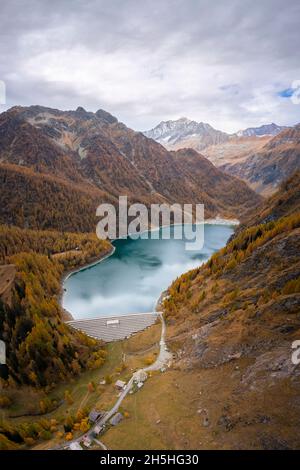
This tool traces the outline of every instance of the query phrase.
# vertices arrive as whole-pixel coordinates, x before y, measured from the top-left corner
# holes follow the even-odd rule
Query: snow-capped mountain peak
[[[173,149],[185,147],[191,147],[197,150],[201,150],[207,146],[226,141],[229,138],[227,134],[214,129],[210,124],[202,122],[197,122],[184,117],[182,117],[176,120],[162,121],[157,126],[150,130],[144,132],[144,135],[157,141],[169,149]]]

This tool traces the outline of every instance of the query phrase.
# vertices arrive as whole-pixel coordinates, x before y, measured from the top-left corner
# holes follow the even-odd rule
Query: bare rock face
[[[273,349],[261,355],[255,360],[254,364],[248,367],[242,378],[242,385],[245,387],[250,387],[252,390],[266,385],[266,380],[269,386],[274,385],[279,380],[300,377],[300,368],[292,362],[291,356],[292,354],[291,343],[286,343],[286,344]]]

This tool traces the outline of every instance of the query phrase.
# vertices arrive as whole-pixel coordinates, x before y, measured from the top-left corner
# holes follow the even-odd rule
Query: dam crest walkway
[[[147,313],[140,313],[98,317],[94,318],[87,318],[69,321],[65,322],[72,327],[83,332],[89,336],[98,339],[108,342],[121,340],[129,337],[136,332],[144,330],[156,322],[161,312],[149,312]]]

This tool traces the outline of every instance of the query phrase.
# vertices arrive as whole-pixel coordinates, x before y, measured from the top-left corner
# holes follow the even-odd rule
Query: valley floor
[[[1,411],[1,418],[9,421],[12,426],[24,423],[34,423],[40,420],[57,420],[57,432],[61,432],[65,435],[63,427],[63,423],[68,415],[74,415],[83,408],[92,409],[109,410],[117,400],[118,392],[113,384],[118,380],[128,381],[134,371],[146,366],[155,361],[158,355],[161,330],[161,324],[159,322],[148,329],[126,340],[108,344],[107,349],[108,353],[106,362],[101,368],[84,373],[77,379],[61,384],[46,396],[62,401],[61,405],[54,411],[37,416],[32,413],[32,405],[45,398],[45,392],[35,391],[31,388],[23,387],[14,391],[14,406]],[[33,449],[49,449],[67,442],[62,436],[58,437],[54,434],[51,438],[37,444]],[[70,394],[72,402],[67,403],[63,396],[67,390]],[[95,391],[89,391],[89,383],[95,383]],[[108,381],[106,385],[99,384],[104,378]],[[76,432],[74,436],[82,434],[82,432]],[[122,411],[127,410],[122,404]],[[130,417],[125,420],[130,421]]]
[[[293,406],[286,407],[286,403],[292,403],[298,396],[299,384],[287,388],[285,381],[267,390],[241,390],[238,385],[248,362],[238,360],[214,369],[193,371],[169,370],[162,374],[153,376],[145,385],[141,392],[133,396],[128,396],[123,405],[130,414],[131,418],[108,430],[101,440],[111,449],[226,449],[281,449],[299,447],[299,437],[295,433],[298,422]]]
[[[294,433],[299,423],[295,404],[298,400],[299,392],[299,379],[292,384],[284,379],[269,384],[268,388],[260,386],[259,382],[250,386],[243,384],[243,376],[255,360],[241,358],[237,358],[225,364],[207,369],[183,370],[176,366],[165,370],[152,372],[142,389],[133,394],[128,394],[121,405],[121,411],[127,417],[116,426],[110,427],[98,438],[111,450],[150,449],[283,449],[299,447],[299,436]],[[87,374],[69,388],[74,398],[74,404],[70,407],[63,406],[65,412],[71,413],[84,405],[105,410],[110,409],[117,399],[117,393],[112,384],[119,378],[127,382],[132,372],[157,357],[160,331],[159,323],[127,340],[110,344],[107,364],[101,369]],[[97,385],[95,392],[89,394],[86,388],[92,374],[95,381],[113,371],[111,385]],[[50,448],[59,441],[51,440],[39,445],[35,449]],[[127,367],[124,371],[119,372],[119,366],[123,363],[124,355]],[[63,409],[53,414],[63,413]]]
[[[175,366],[163,371],[153,371],[142,389],[133,394],[128,394],[122,404],[120,409],[126,418],[116,426],[110,427],[99,438],[108,449],[245,449],[295,448],[299,447],[299,436],[295,435],[295,429],[299,423],[294,404],[298,401],[299,381],[292,384],[283,379],[269,384],[268,388],[257,386],[243,386],[243,375],[251,364],[251,359],[237,358],[225,364],[207,369],[200,369],[183,370]],[[79,379],[59,386],[49,395],[59,398],[63,397],[66,390],[70,392],[73,403],[63,403],[56,410],[41,417],[45,420],[56,419],[58,423],[62,422],[65,416],[74,414],[84,407],[108,410],[115,404],[118,394],[113,384],[118,379],[128,381],[134,371],[154,361],[158,354],[161,327],[160,322],[127,340],[111,343],[107,347],[109,355],[105,364],[99,369],[82,374]],[[41,393],[34,392],[30,389],[22,389],[14,408],[2,413],[2,418],[28,412],[29,403],[43,398]],[[48,449],[68,443],[64,438],[55,437],[35,445],[34,449]],[[36,416],[10,419],[14,423],[37,421]],[[88,386],[92,382],[96,383],[95,391],[89,391]],[[111,382],[105,385],[99,383],[104,377]],[[173,334],[172,326],[168,330],[169,340]],[[58,431],[63,431],[62,424],[57,425]],[[97,443],[93,448],[101,449]]]

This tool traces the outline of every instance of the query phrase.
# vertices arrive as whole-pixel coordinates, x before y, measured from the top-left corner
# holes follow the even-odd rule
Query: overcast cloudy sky
[[[226,0],[213,2],[209,0],[38,0],[1,0],[0,55],[0,79],[6,83],[7,93],[6,105],[1,105],[2,110],[16,104],[26,105],[39,104],[62,109],[73,109],[80,105],[89,110],[106,109],[135,130],[143,130],[154,126],[160,121],[185,116],[200,121],[205,121],[222,130],[232,131],[273,121],[284,126],[300,122],[300,104],[292,104],[292,82],[300,79],[299,47],[300,43],[300,0]]]

